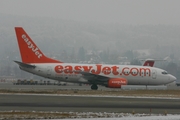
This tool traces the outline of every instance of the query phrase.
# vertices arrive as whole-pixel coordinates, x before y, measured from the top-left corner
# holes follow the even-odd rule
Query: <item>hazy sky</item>
[[[73,20],[80,21],[84,21],[86,22],[91,21],[107,23],[111,23],[130,24],[134,25],[139,24],[171,24],[180,25],[180,0],[0,0],[0,13],[7,14],[19,15],[34,16],[42,16]]]

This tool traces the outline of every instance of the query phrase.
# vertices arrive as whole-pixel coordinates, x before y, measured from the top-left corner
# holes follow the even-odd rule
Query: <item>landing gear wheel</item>
[[[95,84],[94,83],[91,87],[92,90],[97,90],[98,88],[99,87]]]

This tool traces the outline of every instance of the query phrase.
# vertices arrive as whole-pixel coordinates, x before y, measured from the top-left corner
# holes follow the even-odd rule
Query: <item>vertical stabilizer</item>
[[[37,46],[28,35],[24,30],[22,27],[15,27],[15,30],[17,38],[18,43],[21,56],[23,64],[24,63],[61,63],[61,61],[56,60],[46,57]]]

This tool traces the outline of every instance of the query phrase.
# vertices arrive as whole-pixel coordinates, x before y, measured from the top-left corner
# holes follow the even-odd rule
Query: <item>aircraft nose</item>
[[[176,82],[177,78],[175,76],[171,75],[170,76],[170,81],[174,82],[175,80]]]

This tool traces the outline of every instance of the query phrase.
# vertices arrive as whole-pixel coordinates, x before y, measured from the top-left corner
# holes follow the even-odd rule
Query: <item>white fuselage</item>
[[[94,74],[111,78],[123,78],[127,79],[128,83],[128,85],[158,85],[167,84],[174,81],[175,77],[169,74],[168,74],[161,69],[153,67],[143,66],[122,65],[118,65],[98,64],[84,64],[64,63],[39,63],[37,64],[30,64],[37,66],[34,68],[26,68],[21,66],[21,69],[34,74],[44,77],[60,81],[70,82],[77,83],[90,83],[88,80],[84,79],[82,74],[79,73],[79,71],[83,71]]]

